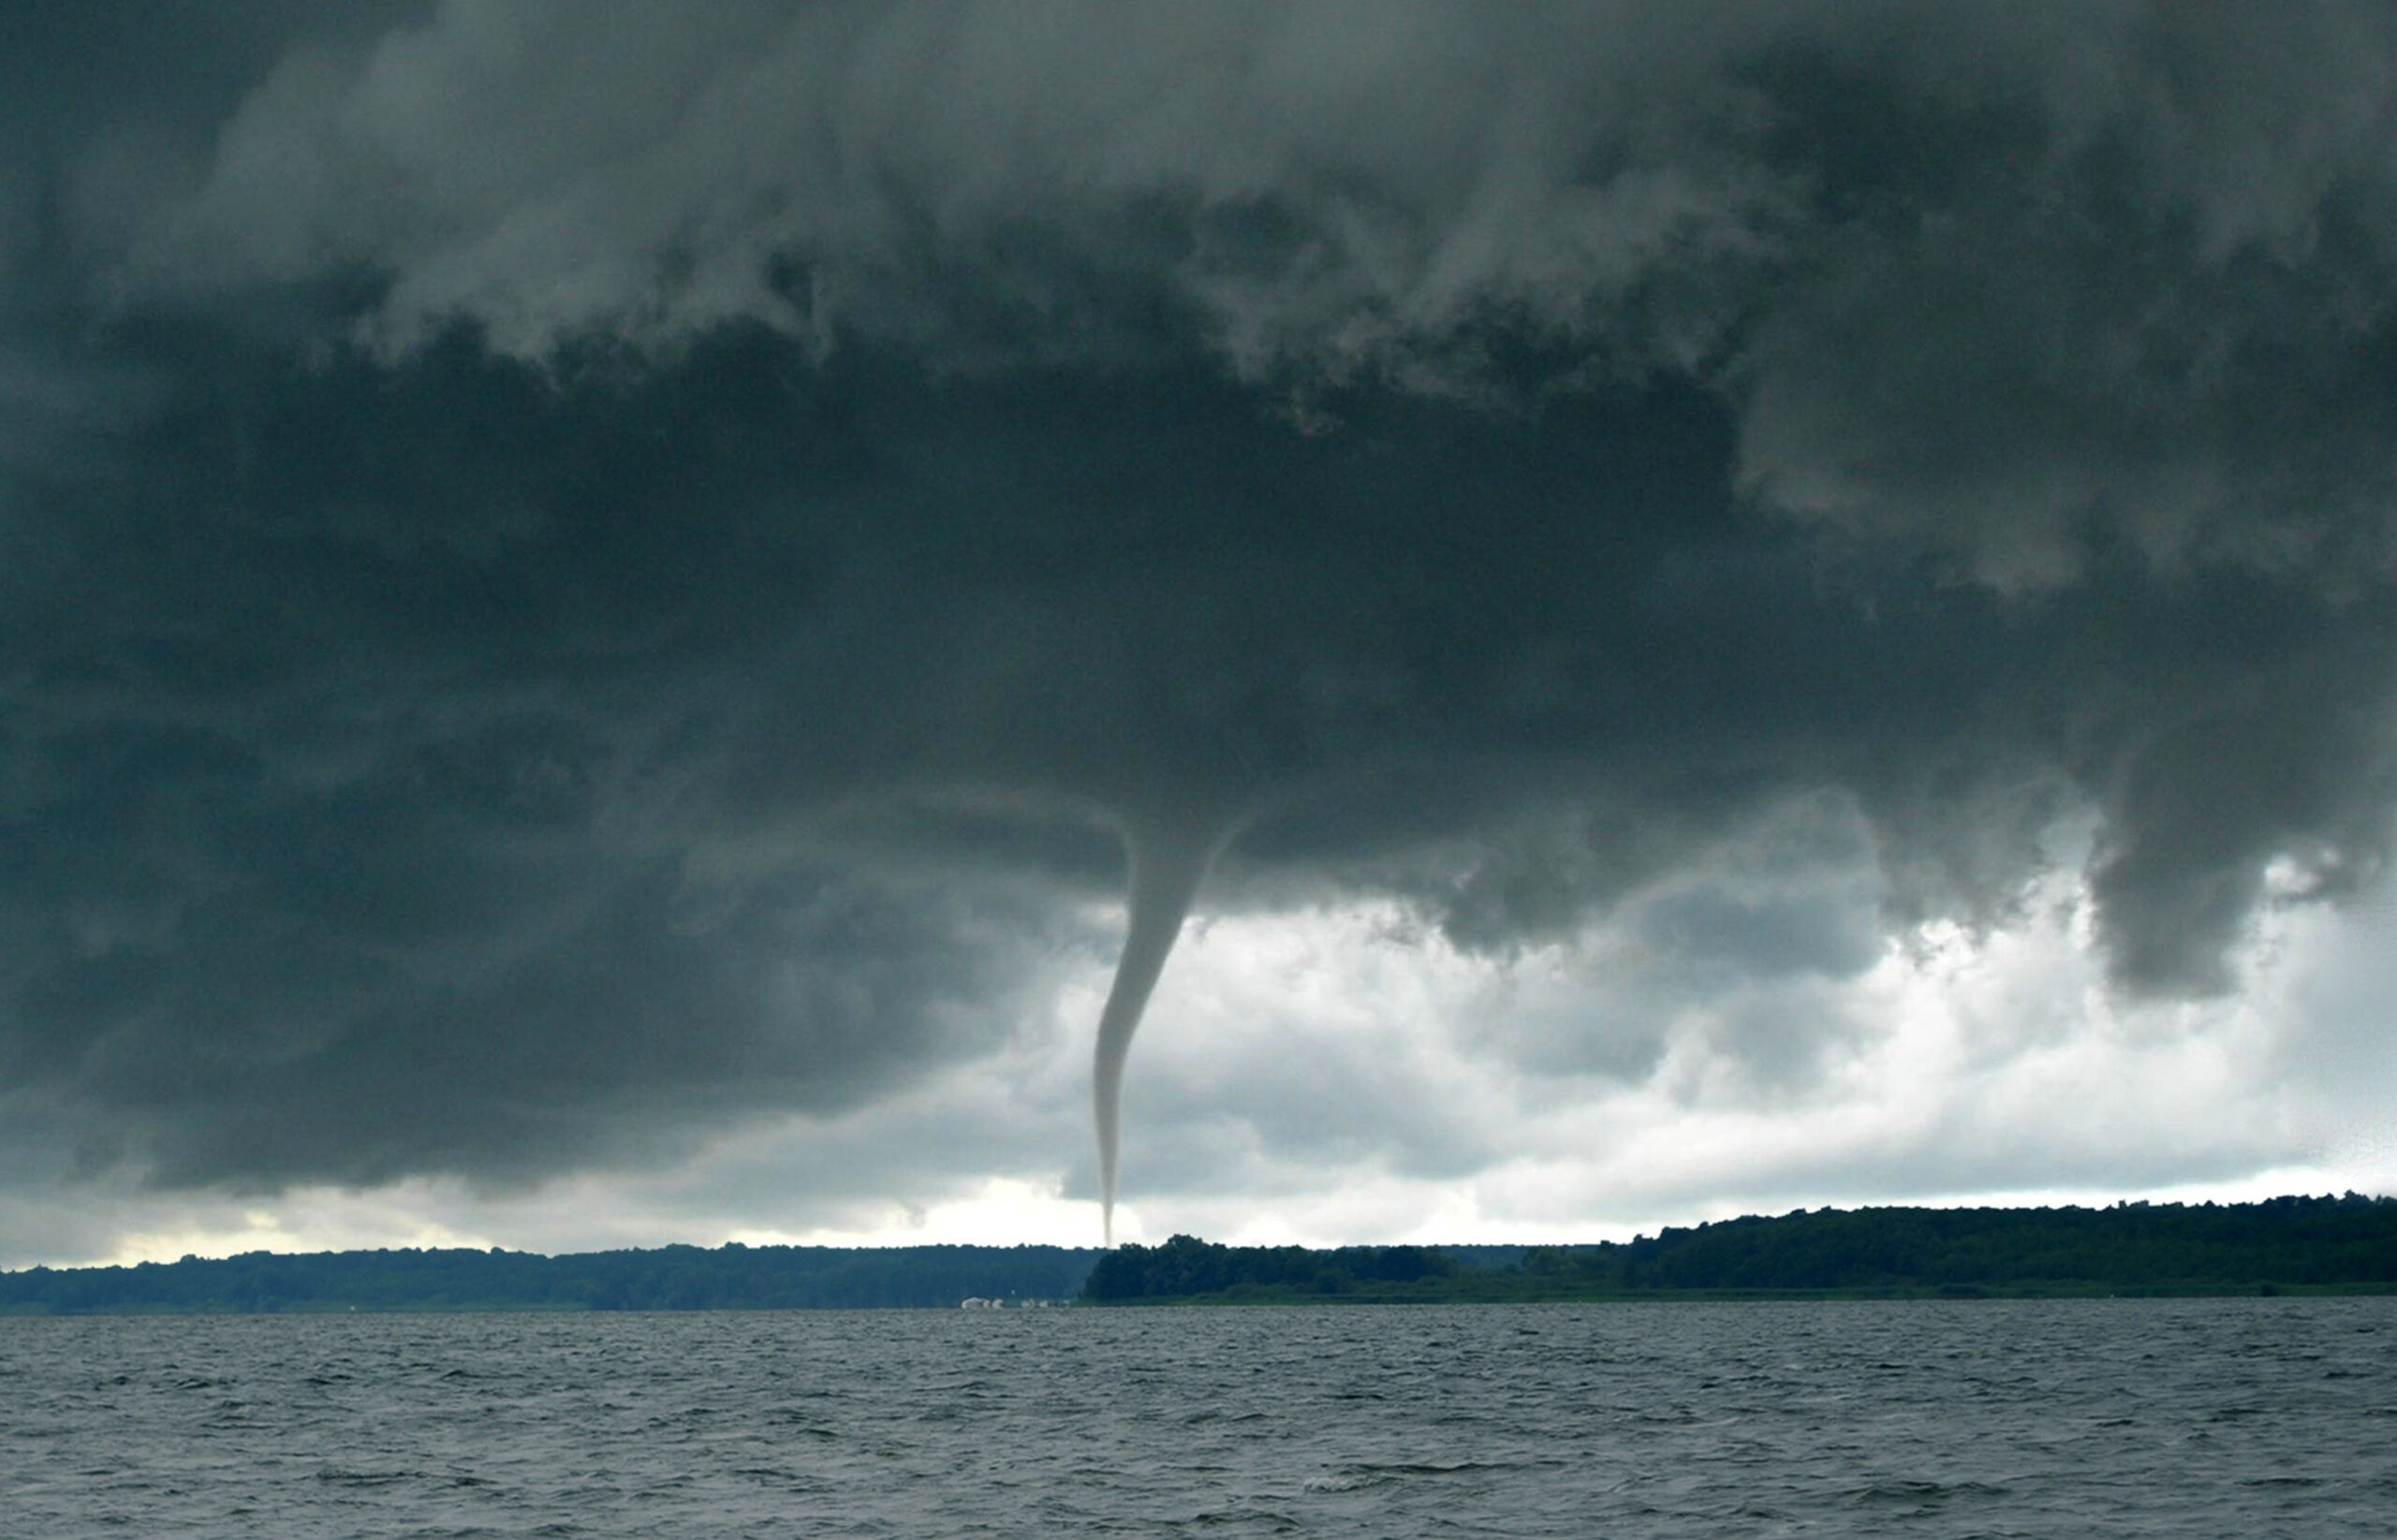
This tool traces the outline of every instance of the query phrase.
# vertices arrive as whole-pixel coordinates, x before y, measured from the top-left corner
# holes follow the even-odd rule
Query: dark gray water
[[[11,1536],[652,1536],[1173,1534],[1487,1535],[2384,1536],[2397,1531],[2397,1298],[711,1314],[0,1319],[0,1533]]]

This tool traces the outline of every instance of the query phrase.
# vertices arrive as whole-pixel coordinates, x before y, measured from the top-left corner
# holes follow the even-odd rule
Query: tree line
[[[0,1271],[0,1314],[372,1311],[952,1308],[968,1298],[1015,1304],[1071,1300],[1098,1305],[1172,1301],[1475,1300],[1853,1295],[2216,1294],[2316,1290],[2397,1291],[2397,1199],[2352,1195],[2226,1205],[2122,1204],[2110,1208],[1820,1210],[1665,1229],[1627,1242],[1563,1246],[1232,1247],[1179,1235],[1159,1246],[1125,1245],[1111,1252],[1050,1246],[869,1248],[684,1245],[551,1256],[499,1250],[414,1249],[242,1255],[158,1265]]]
[[[1405,1247],[1322,1249],[1228,1247],[1181,1235],[1155,1248],[1129,1244],[1103,1256],[1089,1274],[1081,1298],[1096,1304],[1170,1300],[1486,1300],[1694,1296],[2209,1294],[2311,1290],[2397,1291],[2397,1199],[2349,1195],[2343,1197],[2283,1197],[2247,1205],[2123,1203],[2110,1208],[1820,1210],[1665,1229],[1628,1242],[1525,1249],[1506,1264],[1476,1267],[1439,1249]]]
[[[331,1311],[555,1310],[581,1311],[954,1307],[968,1297],[1014,1303],[1070,1300],[1100,1254],[1095,1249],[936,1245],[890,1248],[747,1246],[735,1242],[712,1250],[684,1245],[553,1256],[493,1249],[403,1249],[294,1254],[257,1252],[222,1259],[185,1258],[175,1263],[58,1269],[40,1268],[0,1273],[0,1313],[286,1313]]]

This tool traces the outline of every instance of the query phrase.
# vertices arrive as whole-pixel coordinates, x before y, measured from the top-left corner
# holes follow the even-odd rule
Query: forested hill
[[[1491,1300],[1698,1296],[2206,1294],[2317,1290],[2397,1291],[2397,1198],[2286,1197],[2240,1206],[2126,1204],[2106,1209],[1879,1209],[1802,1211],[1665,1230],[1626,1243],[1529,1249],[1509,1266],[1474,1268],[1434,1248],[1232,1248],[1181,1236],[1154,1248],[1128,1245],[1106,1255],[1090,1274],[1082,1298],[1096,1304],[1204,1299]]]
[[[970,1298],[1014,1305],[1071,1299],[1100,1254],[1095,1248],[941,1246],[891,1248],[749,1247],[734,1243],[712,1251],[687,1246],[551,1256],[519,1252],[434,1249],[285,1254],[258,1252],[228,1258],[91,1269],[34,1269],[0,1274],[0,1314],[488,1310],[652,1310],[954,1307]]]
[[[1015,1305],[1072,1300],[1101,1304],[1196,1300],[1476,1300],[1843,1295],[1904,1296],[2245,1293],[2321,1289],[2397,1292],[2397,1198],[2286,1197],[2244,1206],[2119,1205],[2109,1209],[1826,1210],[1668,1229],[1629,1242],[1565,1247],[1233,1248],[1179,1236],[1157,1247],[1126,1245],[1111,1253],[1050,1246],[876,1248],[683,1246],[552,1256],[493,1250],[410,1250],[238,1256],[137,1266],[0,1272],[0,1314],[489,1310],[656,1310],[954,1307],[969,1298]]]

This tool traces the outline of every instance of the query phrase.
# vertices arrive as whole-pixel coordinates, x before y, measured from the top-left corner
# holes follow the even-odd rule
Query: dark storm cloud
[[[2384,162],[2392,30],[2383,10],[2316,6],[2234,23],[2170,7],[1645,7],[732,6],[671,19],[649,6],[455,5],[300,37],[271,8],[197,11],[138,39],[30,20],[11,63],[85,59],[92,88],[21,96],[9,195],[37,227],[10,247],[0,363],[0,1093],[81,1145],[180,1182],[526,1176],[648,1152],[748,1111],[846,1109],[1003,1037],[1071,902],[1122,890],[1111,822],[1239,826],[1216,894],[1234,904],[1394,893],[1475,949],[1559,935],[1680,873],[1636,917],[1648,943],[1742,976],[1846,975],[1873,954],[1852,925],[1724,873],[1749,832],[1801,802],[1846,808],[1889,875],[1888,921],[2001,916],[2059,816],[2094,812],[2099,934],[2125,988],[2214,991],[2267,885],[2335,899],[2377,870],[2390,794],[2390,436],[2397,213]],[[169,108],[139,108],[137,81],[184,53],[196,62]]]

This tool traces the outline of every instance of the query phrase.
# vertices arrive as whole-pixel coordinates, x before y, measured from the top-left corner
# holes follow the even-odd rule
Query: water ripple
[[[281,1537],[325,1534],[642,1536],[1192,1534],[1626,1536],[2384,1535],[2392,1487],[2385,1452],[2397,1371],[2397,1299],[1860,1303],[559,1316],[219,1317],[0,1321],[0,1511],[9,1534]]]

